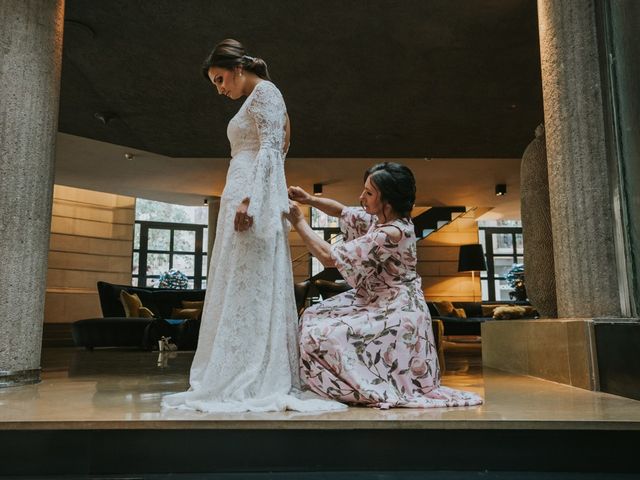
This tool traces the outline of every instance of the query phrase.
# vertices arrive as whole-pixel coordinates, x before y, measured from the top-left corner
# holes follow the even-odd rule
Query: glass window
[[[133,248],[135,249],[139,249],[140,247],[140,224],[135,222],[134,227],[134,241]]]
[[[173,257],[172,268],[180,271],[189,277],[193,277],[195,273],[195,255],[179,254],[174,254]]]
[[[174,251],[187,252],[195,252],[196,248],[196,232],[192,230],[175,230],[174,235]]]
[[[514,264],[518,263],[523,264],[523,257],[524,249],[522,231],[519,221],[500,220],[500,221],[479,222],[479,241],[483,246],[487,262],[487,272],[481,272],[482,299],[490,301],[502,301],[511,300],[509,293],[513,291],[505,277]]]
[[[170,267],[170,254],[150,253],[147,256],[147,275],[160,275],[166,271],[168,271]]]
[[[508,272],[512,267],[514,263],[512,257],[494,257],[493,261],[494,271],[494,277],[505,277]]]
[[[492,236],[493,244],[493,253],[496,254],[513,253],[513,246],[512,235],[509,233],[501,233],[495,234],[495,232]]]
[[[515,234],[516,244],[516,252],[521,255],[524,251],[523,236],[522,234]]]
[[[139,271],[139,252],[135,252],[133,253],[132,262],[132,274],[134,275],[138,275]]]
[[[148,241],[147,250],[156,250],[169,251],[170,249],[171,230],[162,229],[150,228],[148,231]]]

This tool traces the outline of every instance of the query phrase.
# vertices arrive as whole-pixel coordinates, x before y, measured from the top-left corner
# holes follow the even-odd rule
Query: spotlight
[[[208,204],[208,200],[206,197],[203,202],[203,203],[206,207]]]
[[[507,192],[507,188],[506,184],[496,184],[495,189],[495,195],[498,196],[502,196],[506,194]]]
[[[130,161],[134,159],[135,157],[135,155],[131,153],[125,153],[124,156],[126,160]]]
[[[313,194],[316,196],[322,196],[323,192],[323,186],[321,183],[317,183],[313,185]]]

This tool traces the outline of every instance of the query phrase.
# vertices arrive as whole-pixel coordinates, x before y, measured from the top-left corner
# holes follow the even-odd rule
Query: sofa
[[[432,319],[437,319],[442,321],[444,328],[443,336],[464,335],[481,336],[481,325],[486,321],[493,320],[493,317],[486,307],[509,306],[520,306],[531,307],[527,302],[502,301],[488,302],[469,302],[457,301],[451,302],[453,307],[464,310],[466,318],[462,318],[458,316],[446,315],[442,315],[437,307],[436,302],[431,301],[427,301],[428,306]],[[530,312],[525,318],[535,318],[538,313],[529,308]]]
[[[72,324],[72,337],[76,346],[82,346],[90,350],[96,347],[134,347],[150,349],[157,347],[157,340],[163,336],[171,336],[181,349],[191,349],[196,347],[200,320],[195,319],[173,322],[166,320],[172,318],[173,308],[182,308],[182,301],[203,301],[207,290],[182,290],[147,288],[113,284],[105,282],[96,282],[103,317],[79,320]],[[127,317],[119,296],[122,290],[139,297],[143,305],[153,313],[154,318]]]

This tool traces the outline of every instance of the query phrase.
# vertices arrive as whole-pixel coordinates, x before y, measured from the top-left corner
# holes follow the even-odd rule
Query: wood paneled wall
[[[56,185],[54,191],[45,310],[45,323],[53,324],[68,323],[85,318],[102,317],[95,282],[102,280],[114,283],[129,284],[131,279],[132,240],[135,216],[135,198]]]
[[[457,272],[459,245],[478,243],[478,226],[475,218],[459,218],[418,243],[418,260],[417,271],[422,276],[423,288],[426,299],[432,301],[442,300],[461,301],[481,301],[481,295],[479,274],[475,273],[475,282],[472,283],[471,272]]]
[[[293,265],[294,283],[306,280],[310,275],[309,259],[308,250],[304,243],[296,231],[292,229],[289,235],[289,241],[292,261],[298,258],[298,259]],[[307,221],[310,222],[310,208],[301,207]]]

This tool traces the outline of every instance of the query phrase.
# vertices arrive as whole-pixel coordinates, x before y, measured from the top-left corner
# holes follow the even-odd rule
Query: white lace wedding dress
[[[288,410],[315,411],[344,409],[346,405],[299,392],[297,321],[288,238],[288,224],[282,213],[289,209],[284,171],[284,153],[286,109],[281,93],[270,81],[260,81],[228,125],[227,133],[231,144],[232,156],[221,200],[197,351],[190,371],[190,389],[185,392],[164,396],[162,406],[207,412],[278,411]],[[234,232],[234,219],[237,207],[246,196],[250,198],[248,213],[254,220],[253,226],[246,232]]]

